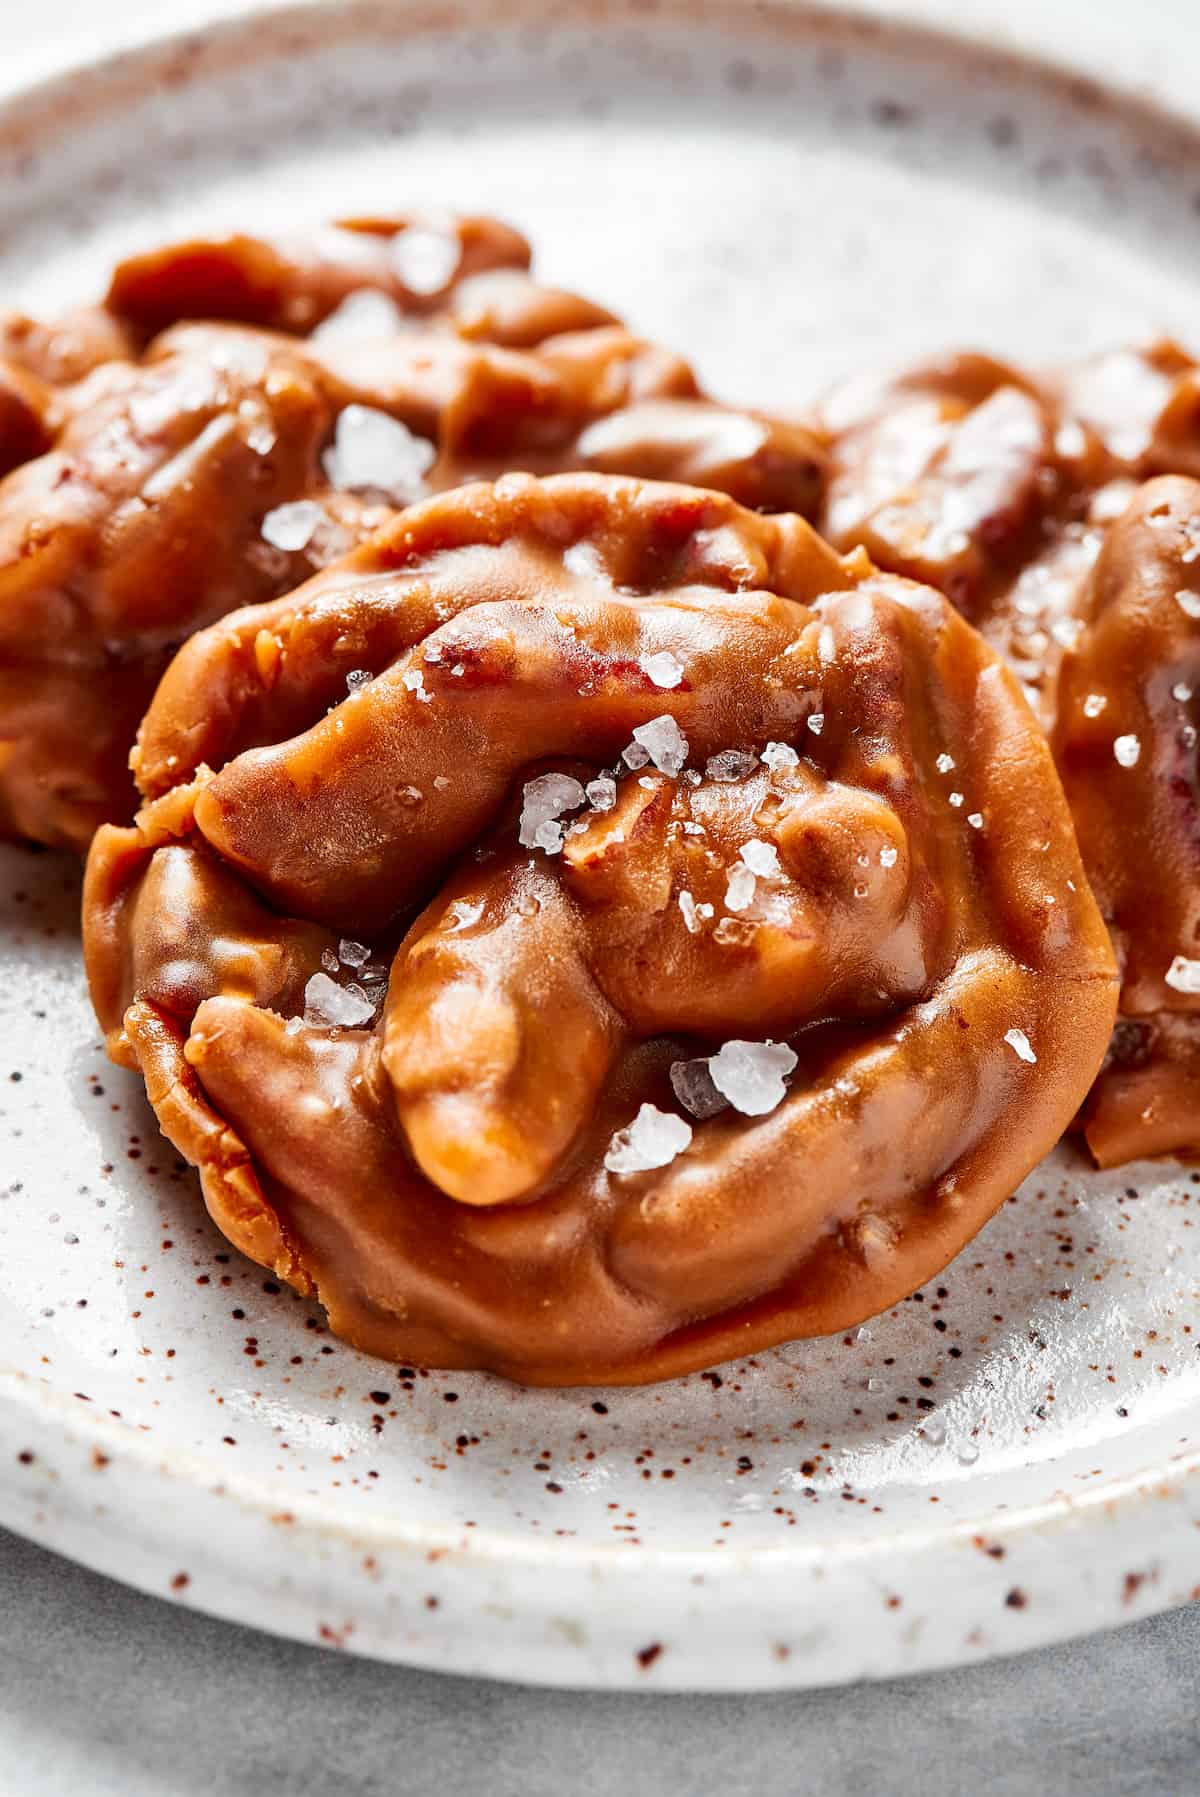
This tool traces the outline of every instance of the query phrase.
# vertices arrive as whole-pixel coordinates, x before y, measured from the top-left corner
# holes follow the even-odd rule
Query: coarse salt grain
[[[311,334],[311,341],[321,343],[377,340],[403,333],[408,327],[403,313],[389,296],[378,289],[362,288],[350,293]]]
[[[937,756],[935,764],[938,772],[944,774],[953,770],[956,765],[954,758],[947,753],[942,753]]]
[[[1171,689],[1173,699],[1180,703],[1187,703],[1193,696],[1194,689],[1188,683],[1178,682]]]
[[[261,533],[263,539],[274,547],[286,552],[299,552],[309,544],[315,532],[326,516],[322,507],[314,501],[301,500],[283,504],[268,512],[262,520]]]
[[[823,712],[812,712],[806,720],[807,728],[812,734],[820,736],[824,728],[825,716]]]
[[[462,246],[456,237],[426,228],[411,226],[393,238],[391,246],[391,261],[398,275],[411,292],[423,296],[429,296],[443,290],[453,278],[462,261]]]
[[[587,784],[585,788],[586,798],[596,812],[607,812],[615,807],[617,796],[617,785],[615,779],[609,776],[600,776]]]
[[[540,848],[550,855],[559,853],[563,845],[563,829],[559,820],[565,814],[576,810],[585,803],[585,789],[575,778],[559,773],[548,773],[525,784],[519,826],[519,841],[523,847]]]
[[[725,904],[728,910],[736,912],[744,911],[754,900],[756,888],[756,877],[753,871],[743,863],[739,863],[729,871],[725,897]]]
[[[641,743],[634,741],[622,753],[622,759],[630,770],[635,771],[648,765],[651,759],[648,751]]]
[[[689,746],[688,741],[671,714],[664,714],[633,730],[634,740],[646,751],[656,768],[667,774],[678,774],[686,762]]]
[[[705,772],[708,778],[718,782],[729,783],[743,778],[751,772],[757,764],[757,759],[754,755],[736,750],[725,750],[710,757],[706,765]]]
[[[1139,738],[1134,734],[1126,734],[1116,738],[1113,745],[1113,754],[1119,765],[1125,768],[1133,768],[1140,760],[1141,748]]]
[[[689,1146],[693,1137],[692,1127],[683,1118],[661,1111],[652,1104],[644,1103],[632,1123],[613,1135],[603,1164],[609,1172],[621,1175],[656,1169],[668,1165]]]
[[[896,864],[898,857],[898,850],[894,847],[886,847],[880,850],[879,859],[880,865],[886,868],[890,868]]]
[[[782,878],[782,872],[777,849],[772,845],[758,839],[752,839],[740,848],[740,859],[751,872],[761,878]]]
[[[410,503],[426,494],[425,477],[437,456],[433,444],[410,431],[406,425],[377,409],[351,403],[338,416],[333,443],[324,453],[322,466],[333,488],[349,491],[379,491],[398,503]]]
[[[1014,1027],[1005,1033],[1004,1040],[1005,1042],[1023,1062],[1034,1065],[1037,1061],[1037,1056],[1025,1032]]]
[[[800,757],[790,745],[782,742],[769,742],[761,754],[760,760],[773,774],[794,770],[799,764]]]
[[[951,807],[956,809],[961,808],[964,802],[964,796],[961,792],[953,791],[949,794],[948,801]]]
[[[693,1117],[703,1120],[728,1108],[728,1102],[714,1085],[707,1058],[676,1062],[671,1065],[670,1076],[672,1087],[679,1102]]]
[[[1178,953],[1174,958],[1164,977],[1166,983],[1175,990],[1188,995],[1200,995],[1200,959],[1192,959]]]
[[[341,987],[325,971],[312,975],[305,988],[305,1022],[317,1026],[357,1027],[371,1020],[376,1008],[363,994],[352,987]]]
[[[432,695],[425,690],[423,673],[419,670],[409,669],[402,675],[402,682],[406,689],[413,691],[420,702],[432,703]]]
[[[715,1087],[735,1109],[746,1115],[764,1115],[775,1109],[786,1095],[785,1081],[798,1064],[795,1052],[786,1044],[733,1040],[725,1044],[709,1061],[709,1072]]]
[[[1082,708],[1084,716],[1090,719],[1100,716],[1107,706],[1107,696],[1099,694],[1088,694],[1084,699]]]
[[[348,690],[352,693],[359,691],[370,683],[373,677],[368,670],[357,669],[348,673],[346,677],[346,683]]]
[[[1176,600],[1187,616],[1194,619],[1200,619],[1200,594],[1184,590],[1178,590],[1175,595]]]
[[[671,651],[662,651],[651,654],[645,654],[639,657],[639,666],[654,686],[664,689],[673,689],[679,685],[684,675],[684,665]]]
[[[344,965],[357,969],[363,967],[370,958],[369,948],[364,944],[353,939],[341,939],[338,946],[338,959]]]
[[[967,815],[967,822],[973,828],[979,830],[983,829],[984,820],[983,815],[978,812],[973,812]]]

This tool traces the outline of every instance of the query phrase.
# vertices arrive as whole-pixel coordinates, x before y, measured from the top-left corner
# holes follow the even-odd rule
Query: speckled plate
[[[0,851],[0,1520],[144,1589],[269,1628],[396,1660],[561,1684],[723,1688],[795,1685],[893,1673],[1019,1649],[1187,1599],[1200,1580],[1200,1378],[1193,1327],[1200,1262],[1200,1174],[1167,1165],[1099,1177],[1064,1150],[1037,1173],[943,1278],[852,1337],[810,1342],[648,1391],[528,1393],[486,1378],[373,1363],[331,1340],[314,1312],[225,1247],[203,1213],[194,1179],[162,1142],[134,1081],[106,1065],[84,995],[76,932],[77,870],[64,858]],[[0,106],[0,269],[5,297],[38,307],[93,293],[115,252],[187,227],[431,202],[496,209],[532,231],[547,275],[584,287],[695,356],[718,389],[779,405],[800,400],[854,363],[961,341],[1021,354],[1057,354],[1157,326],[1187,331],[1200,297],[1200,141],[1188,128],[1067,74],[890,22],[874,28],[788,3],[755,9],[684,0],[556,10],[545,0],[447,6],[313,5],[233,20],[30,89]]]

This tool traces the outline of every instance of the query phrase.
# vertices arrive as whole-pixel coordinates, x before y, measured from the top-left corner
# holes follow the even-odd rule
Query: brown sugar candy
[[[1200,638],[1200,601],[1192,603],[1192,527],[1200,531],[1200,486],[1153,476],[1200,474],[1200,370],[1179,346],[1165,341],[1099,356],[1037,379],[980,355],[947,357],[888,382],[853,382],[826,403],[822,418],[831,443],[831,478],[823,525],[842,549],[861,541],[882,565],[935,583],[979,627],[1021,679],[1050,734],[1076,821],[1085,864],[1113,933],[1124,976],[1120,1028],[1083,1122],[1087,1141],[1101,1165],[1114,1165],[1142,1154],[1200,1152],[1200,1007],[1187,966],[1200,956],[1200,846],[1194,693]]]
[[[364,220],[282,243],[243,236],[173,246],[121,265],[108,296],[109,346],[138,356],[107,361],[74,388],[39,386],[54,369],[80,371],[104,335],[96,326],[70,365],[62,335],[25,333],[25,364],[0,365],[0,455],[18,463],[0,484],[0,833],[83,849],[99,822],[129,817],[135,801],[126,761],[136,726],[173,651],[194,631],[236,607],[282,594],[375,529],[389,508],[429,492],[519,466],[539,472],[582,467],[696,479],[764,509],[813,509],[819,494],[823,460],[810,432],[705,400],[686,362],[629,334],[601,307],[532,280],[524,238],[491,220]]]
[[[93,996],[114,1058],[141,1071],[164,1131],[200,1171],[208,1208],[233,1243],[326,1306],[334,1330],[370,1352],[434,1365],[492,1368],[529,1383],[646,1382],[795,1337],[844,1328],[898,1300],[949,1262],[1057,1138],[1087,1091],[1112,1031],[1117,976],[1047,746],[1009,672],[940,595],[834,554],[797,516],[757,517],[712,492],[581,474],[474,485],[418,505],[289,597],[234,614],[193,637],[166,674],[140,736],[138,825],[99,832],[87,868],[84,937]]]

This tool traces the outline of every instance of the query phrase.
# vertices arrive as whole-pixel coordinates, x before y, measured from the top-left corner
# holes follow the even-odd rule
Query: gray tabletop
[[[1200,1606],[1051,1651],[954,1672],[843,1690],[757,1697],[664,1697],[546,1692],[389,1667],[272,1638],[175,1608],[132,1592],[0,1531],[0,1612],[5,1620],[5,1652],[0,1657],[0,1790],[14,1797],[288,1797],[334,1792],[340,1797],[471,1797],[656,1796],[797,1797],[802,1793],[1011,1797],[1183,1797],[1200,1791],[1200,1722],[1197,1718]]]

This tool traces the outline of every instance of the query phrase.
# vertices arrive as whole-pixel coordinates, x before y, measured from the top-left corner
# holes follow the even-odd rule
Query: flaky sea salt
[[[1026,1033],[1017,1027],[1006,1032],[1004,1039],[1005,1043],[1010,1046],[1019,1059],[1029,1064],[1036,1064],[1038,1057],[1033,1049]]]
[[[729,871],[725,897],[725,904],[728,910],[735,912],[744,911],[754,900],[756,888],[756,877],[753,871],[740,861]]]
[[[709,758],[705,770],[707,777],[712,780],[725,783],[732,782],[743,778],[754,770],[758,760],[754,755],[736,750],[727,750],[718,753]]]
[[[706,1119],[728,1108],[728,1102],[717,1089],[712,1078],[707,1057],[695,1060],[674,1062],[670,1069],[671,1084],[677,1098],[684,1109],[698,1119]]]
[[[782,878],[782,871],[777,850],[774,846],[759,839],[752,839],[740,848],[740,858],[753,874],[762,878]]]
[[[1183,682],[1177,682],[1171,689],[1173,699],[1182,704],[1190,701],[1193,696],[1194,689],[1191,685]]]
[[[585,788],[586,798],[596,812],[607,812],[614,808],[617,797],[617,785],[615,779],[610,776],[602,775],[588,783]]]
[[[1139,738],[1134,734],[1126,734],[1116,738],[1113,745],[1113,754],[1119,765],[1125,768],[1133,768],[1140,760],[1141,748]]]
[[[681,890],[678,896],[678,904],[687,930],[692,934],[699,934],[702,923],[711,919],[715,913],[711,903],[697,903],[691,891],[685,888]]]
[[[320,343],[379,340],[402,333],[408,328],[404,315],[389,296],[378,289],[362,288],[349,293],[339,305],[311,334],[311,340]]]
[[[818,736],[822,734],[825,722],[825,716],[823,712],[812,712],[806,720],[807,727],[810,732]]]
[[[639,656],[639,665],[650,681],[657,687],[668,690],[677,687],[683,678],[684,667],[681,661],[670,650]]]
[[[525,784],[519,827],[519,841],[523,847],[543,849],[547,854],[559,854],[563,845],[563,830],[559,818],[583,806],[586,798],[585,790],[578,780],[560,773],[548,773]]]
[[[414,693],[419,701],[427,703],[432,703],[432,695],[425,690],[424,681],[424,675],[420,670],[409,669],[402,675],[402,682],[405,688]]]
[[[1200,619],[1200,594],[1185,590],[1178,590],[1175,595],[1176,601],[1188,617],[1195,619]]]
[[[978,812],[973,812],[967,815],[967,822],[973,829],[982,830],[984,823],[984,819],[982,814]]]
[[[760,758],[762,763],[773,773],[780,773],[794,770],[799,764],[799,754],[787,743],[773,741],[767,744]]]
[[[952,791],[948,797],[948,801],[951,807],[956,809],[961,808],[964,802],[964,795],[958,791]]]
[[[1200,994],[1200,959],[1193,959],[1178,953],[1174,958],[1164,977],[1167,984],[1180,993],[1191,995]]]
[[[613,1135],[603,1163],[609,1172],[621,1175],[656,1169],[668,1165],[689,1146],[693,1137],[692,1127],[683,1118],[661,1111],[652,1104],[643,1103],[633,1123]]]
[[[1093,719],[1101,715],[1107,705],[1107,696],[1099,694],[1088,694],[1084,699],[1082,709],[1085,717]]]
[[[268,512],[262,520],[261,535],[266,542],[285,552],[295,552],[305,549],[325,517],[322,507],[314,501],[301,500],[283,504]]]
[[[323,468],[332,486],[338,490],[379,492],[403,505],[422,497],[426,490],[424,478],[437,456],[433,443],[412,433],[405,424],[378,409],[351,403],[339,413],[333,443],[323,454]]]
[[[349,691],[354,694],[370,683],[373,677],[368,670],[357,669],[349,672],[346,677],[346,684]]]
[[[689,746],[688,741],[671,714],[664,714],[633,730],[634,741],[643,748],[657,769],[671,775],[678,774],[686,763]]]
[[[324,971],[310,977],[305,988],[305,1006],[304,1021],[310,1025],[327,1026],[357,1027],[369,1022],[375,1015],[375,1006],[355,987],[342,987]]]
[[[439,292],[453,279],[462,262],[462,248],[457,236],[418,226],[411,226],[393,238],[391,246],[391,261],[399,277],[412,293],[426,297]]]
[[[953,770],[956,765],[954,758],[947,753],[942,752],[936,759],[936,767],[938,772],[944,774]]]
[[[355,969],[362,968],[370,958],[369,948],[364,944],[353,939],[341,939],[338,946],[338,958],[342,964]]]
[[[622,759],[630,770],[636,771],[650,764],[650,756],[648,751],[640,742],[634,741],[622,753]]]
[[[797,1066],[797,1056],[787,1044],[733,1040],[725,1044],[709,1061],[709,1072],[716,1088],[738,1112],[748,1115],[763,1115],[775,1109],[786,1095],[785,1079]]]

